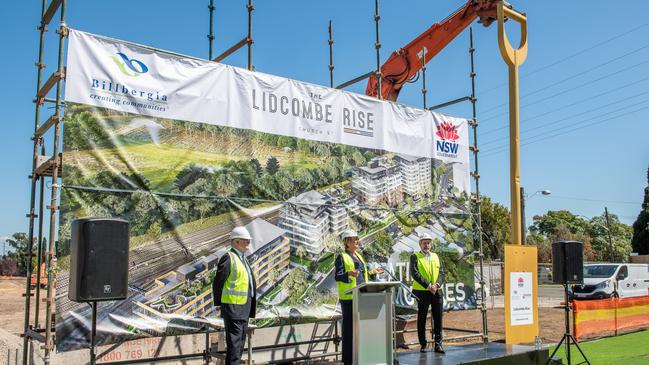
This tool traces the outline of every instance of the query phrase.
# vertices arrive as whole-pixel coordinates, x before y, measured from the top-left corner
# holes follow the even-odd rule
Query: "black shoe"
[[[435,345],[434,350],[434,352],[442,354],[445,354],[445,351],[443,347],[441,346],[443,345]]]
[[[426,344],[420,346],[420,351],[421,353],[425,353],[426,351]]]

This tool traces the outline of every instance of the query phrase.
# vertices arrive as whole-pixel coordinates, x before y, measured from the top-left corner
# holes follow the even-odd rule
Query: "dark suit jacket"
[[[410,272],[412,279],[416,281],[420,284],[425,288],[429,287],[430,282],[423,277],[419,271],[417,263],[417,257],[415,253],[410,256]],[[440,271],[436,282],[439,286],[438,292],[441,292],[444,279],[444,270],[440,267]],[[441,267],[441,259],[440,261],[440,265]]]
[[[254,275],[251,270],[251,278],[249,278],[252,283],[252,291],[249,285],[248,294],[249,297],[246,303],[242,305],[230,304],[225,304],[221,303],[221,296],[224,285],[230,273],[230,255],[226,252],[220,259],[217,266],[217,272],[212,286],[214,303],[215,306],[221,306],[221,316],[225,319],[231,319],[246,320],[249,318],[255,318],[256,312],[256,283]],[[236,252],[232,252],[236,255]]]

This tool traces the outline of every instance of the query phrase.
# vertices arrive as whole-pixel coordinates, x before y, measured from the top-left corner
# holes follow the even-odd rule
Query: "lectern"
[[[353,354],[354,364],[381,364],[390,365],[394,364],[395,345],[393,336],[394,330],[394,288],[402,284],[399,282],[366,282],[347,291],[353,295],[353,331],[354,335],[353,348]]]

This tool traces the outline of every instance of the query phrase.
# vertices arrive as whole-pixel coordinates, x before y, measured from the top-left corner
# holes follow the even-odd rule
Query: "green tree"
[[[279,161],[273,156],[272,156],[267,160],[266,165],[266,170],[269,175],[273,175],[279,171],[280,165],[279,166]]]
[[[185,191],[187,194],[196,195],[209,195],[211,191],[210,185],[206,179],[201,178],[186,188]],[[207,198],[194,198],[194,207],[199,211],[200,217],[201,224],[206,213],[207,213],[215,207],[215,203],[214,199],[205,197]]]
[[[264,170],[260,163],[258,159],[254,158],[249,161],[254,165],[254,166],[257,177],[259,177],[263,174]]]
[[[530,233],[526,240],[527,244],[537,246],[537,259],[539,263],[548,263],[552,261],[552,251],[551,242],[544,236],[538,233]]]
[[[238,177],[228,171],[225,171],[220,173],[215,174],[212,180],[212,184],[215,192],[219,195],[226,197],[236,196],[240,183]]]
[[[205,178],[209,177],[210,173],[206,168],[197,165],[192,163],[184,167],[177,175],[174,183],[177,188],[182,191],[188,186],[200,178]]]
[[[297,247],[295,251],[295,256],[297,256],[300,260],[305,258],[307,254],[307,253],[306,249],[301,245]]]
[[[614,262],[627,261],[632,249],[631,245],[631,241],[633,234],[633,228],[620,222],[616,214],[609,214],[609,221],[607,227],[606,217],[604,213],[603,214],[592,218],[589,233],[592,240],[592,246],[598,260],[608,260]],[[609,241],[609,227],[610,229],[610,242]]]
[[[27,271],[29,259],[28,258],[28,250],[31,243],[32,245],[32,240],[30,240],[26,233],[20,232],[16,232],[10,238],[6,238],[6,242],[13,248],[12,252],[9,252],[7,256],[16,262],[17,270],[19,273],[24,275]],[[34,252],[35,247],[32,247],[32,252]]]
[[[334,254],[342,253],[344,249],[344,245],[342,239],[337,235],[330,234],[324,237],[324,245],[326,252],[330,252]]]
[[[647,173],[647,185],[644,191],[644,199],[642,205],[642,209],[633,225],[632,247],[634,252],[644,255],[649,254],[649,167]]]
[[[498,259],[502,258],[504,244],[510,244],[510,218],[509,209],[502,205],[493,201],[488,197],[483,195],[481,206],[481,223],[483,234],[483,241],[487,249],[485,253],[490,259]]]
[[[309,284],[307,280],[307,273],[302,269],[298,267],[290,271],[286,278],[282,282],[282,290],[288,294],[286,304],[290,305],[294,305],[299,303],[299,299],[305,291]]]
[[[365,252],[368,256],[377,259],[384,259],[388,257],[392,252],[393,240],[391,236],[383,230],[381,230],[374,235],[374,242],[366,247]]]
[[[537,215],[533,217],[533,224],[530,228],[531,232],[539,233],[547,237],[549,237],[555,233],[558,226],[563,226],[572,234],[582,234],[587,233],[589,226],[589,222],[566,210],[562,210],[558,211],[549,211],[543,215]]]

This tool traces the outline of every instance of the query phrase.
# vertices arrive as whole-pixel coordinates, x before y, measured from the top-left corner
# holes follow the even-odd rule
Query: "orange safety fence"
[[[598,300],[578,301],[572,301],[574,336],[578,339],[585,337],[600,337],[610,335],[617,335],[619,331],[625,331],[649,327],[649,296],[641,296],[643,297],[621,298],[614,298]]]

